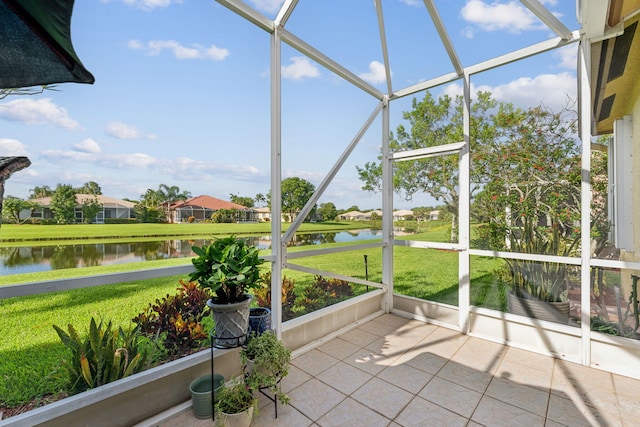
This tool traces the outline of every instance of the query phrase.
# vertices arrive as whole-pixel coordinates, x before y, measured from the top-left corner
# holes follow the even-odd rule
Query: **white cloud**
[[[518,2],[514,1],[504,2],[495,1],[491,3],[486,2],[482,0],[469,0],[461,10],[461,14],[463,19],[484,31],[494,31],[505,30],[511,33],[519,33],[523,31],[538,30],[542,30],[547,28],[530,12]],[[463,31],[467,37],[473,36],[471,30],[468,28]]]
[[[311,78],[320,77],[320,72],[317,66],[313,64],[310,60],[305,57],[299,56],[289,58],[291,59],[291,64],[286,66],[282,66],[281,72],[283,78],[287,78],[295,80],[300,80],[307,77]]]
[[[92,139],[88,138],[73,146],[76,151],[81,152],[96,154],[102,151],[98,143]]]
[[[0,105],[0,118],[11,121],[21,122],[28,125],[38,125],[49,124],[71,130],[79,129],[79,123],[68,116],[67,110],[54,104],[49,98],[39,99],[38,100],[26,98],[10,101]]]
[[[63,162],[72,162],[119,170],[121,175],[126,170],[140,171],[144,169],[160,173],[164,177],[171,177],[177,180],[183,180],[188,175],[191,180],[211,180],[215,177],[225,177],[243,181],[254,180],[258,177],[268,178],[268,172],[261,172],[258,168],[248,165],[237,165],[221,163],[214,163],[188,158],[182,158],[162,159],[151,156],[145,153],[122,153],[112,154],[101,152],[79,151],[75,145],[76,150],[47,150],[40,153],[40,157],[52,163],[59,164]]]
[[[523,77],[501,85],[495,86],[484,85],[476,86],[472,84],[471,93],[475,94],[479,91],[490,91],[494,99],[505,102],[509,102],[520,108],[530,108],[542,104],[554,111],[558,111],[566,105],[567,97],[573,100],[577,100],[577,84],[575,76],[570,73],[566,72],[557,74],[542,74],[533,78]],[[444,89],[443,93],[453,97],[462,94],[462,87],[458,84],[451,84]]]
[[[0,153],[2,153],[2,156],[27,156],[28,154],[25,145],[19,141],[14,139],[4,138],[0,138]]]
[[[577,65],[577,58],[578,48],[577,44],[573,44],[554,50],[553,56],[558,59],[557,67],[561,68],[575,70]]]
[[[386,81],[386,77],[384,65],[383,63],[376,61],[372,61],[369,65],[369,72],[359,74],[359,77],[372,84],[378,84],[382,83]]]
[[[118,121],[107,123],[105,130],[106,134],[119,139],[139,139],[137,138],[155,139],[158,137],[153,134],[143,134],[137,127]]]
[[[155,40],[149,41],[146,45],[142,42],[138,40],[129,40],[128,47],[133,50],[144,50],[148,55],[155,56],[159,55],[162,51],[167,50],[171,51],[176,59],[208,59],[218,61],[225,59],[229,55],[229,51],[224,48],[220,48],[214,45],[207,47],[201,45],[195,44],[190,47],[184,46],[174,40]]]
[[[144,153],[132,153],[110,154],[62,150],[46,150],[41,153],[42,157],[53,162],[68,161],[77,162],[85,164],[93,164],[104,167],[117,169],[126,168],[144,168],[158,165],[160,161],[154,157],[148,155]]]
[[[164,8],[170,6],[172,3],[177,4],[182,4],[182,0],[121,0],[125,5],[146,11],[150,11],[157,8]],[[114,0],[102,0],[103,3],[108,3]]]
[[[251,0],[251,4],[257,9],[268,13],[273,14],[277,13],[280,9],[281,5],[283,4],[284,0]]]

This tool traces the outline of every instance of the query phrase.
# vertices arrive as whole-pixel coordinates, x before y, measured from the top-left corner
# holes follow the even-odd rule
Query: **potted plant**
[[[570,304],[567,298],[567,265],[549,262],[538,262],[527,260],[510,260],[511,274],[511,289],[508,295],[508,303],[509,311],[516,314],[533,318],[567,324],[569,318]]]
[[[271,309],[264,307],[251,307],[250,310],[249,319],[249,323],[250,333],[254,332],[257,334],[261,334],[267,330],[271,329]]]
[[[289,401],[289,397],[283,392],[280,384],[282,379],[288,375],[289,366],[291,358],[291,353],[277,337],[273,331],[268,330],[261,334],[251,333],[247,344],[240,352],[241,361],[245,366],[245,380],[249,388],[256,390],[259,389],[269,389],[274,395],[276,399],[286,405]]]
[[[189,387],[191,395],[192,407],[195,417],[199,419],[206,419],[211,418],[213,405],[216,403],[219,396],[220,391],[224,386],[225,381],[222,375],[215,373],[201,376],[195,379],[190,383]]]
[[[232,380],[226,385],[220,389],[215,406],[216,418],[216,425],[220,426],[249,427],[254,416],[257,412],[257,406],[258,400],[254,396],[253,392],[243,380],[241,376]]]
[[[261,282],[260,266],[265,261],[259,257],[259,250],[242,239],[232,236],[214,239],[212,244],[191,248],[197,256],[191,260],[196,270],[190,274],[190,280],[198,282],[201,287],[210,289],[213,296],[207,303],[213,314],[215,326],[215,335],[213,344],[222,347],[236,347],[245,344],[248,331],[248,321],[251,297],[247,292],[259,286]]]
[[[567,324],[569,319],[570,306],[568,295],[569,272],[567,264],[552,262],[541,262],[529,260],[507,259],[506,261],[510,269],[510,291],[508,295],[508,308],[511,313],[538,319]],[[511,245],[516,247],[522,252],[551,255],[568,255],[576,245],[577,239],[567,241],[563,241],[558,230],[554,229],[550,235],[546,235],[537,228],[524,226],[518,241]]]

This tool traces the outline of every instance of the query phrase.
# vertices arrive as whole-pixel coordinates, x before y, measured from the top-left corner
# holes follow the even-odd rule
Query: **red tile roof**
[[[187,207],[188,206],[196,207],[200,207],[212,210],[229,209],[233,209],[244,210],[248,209],[247,207],[213,197],[205,195],[202,195],[189,199],[183,202],[178,203],[173,206],[174,209]]]

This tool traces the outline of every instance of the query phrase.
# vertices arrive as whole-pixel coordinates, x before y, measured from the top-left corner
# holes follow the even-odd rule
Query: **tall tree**
[[[258,192],[254,198],[256,204],[263,204],[267,203],[267,197],[263,194]]]
[[[137,220],[143,223],[155,223],[162,222],[163,218],[163,212],[158,208],[154,206],[149,206],[142,203],[137,203],[134,207],[134,213]]]
[[[429,207],[417,207],[412,209],[413,215],[415,219],[419,222],[421,221],[425,221],[429,219],[430,213],[433,209]]]
[[[83,215],[83,221],[88,224],[94,220],[96,216],[103,208],[102,204],[99,201],[97,197],[94,194],[93,197],[84,199],[81,207]]]
[[[254,207],[254,202],[253,198],[249,197],[243,197],[238,195],[230,194],[230,201],[233,203],[238,204],[247,208],[251,208]]]
[[[282,195],[282,204],[281,208],[283,213],[287,216],[289,221],[293,221],[297,215],[311,197],[315,191],[315,186],[310,182],[298,177],[291,177],[283,180],[281,185]],[[269,192],[267,196],[269,207],[271,206],[271,192]],[[310,218],[315,212],[316,208],[315,205],[310,214]]]
[[[158,189],[158,193],[162,196],[162,203],[172,203],[178,201],[183,201],[188,199],[191,197],[191,193],[188,191],[181,191],[178,186],[169,186],[165,184],[160,184]]]
[[[488,149],[489,157],[476,157],[476,167],[483,169],[480,178],[483,185],[482,190],[476,198],[475,209],[476,217],[487,226],[483,232],[484,244],[492,249],[510,249],[515,251],[556,255],[567,255],[566,251],[573,247],[579,235],[580,201],[581,161],[579,141],[576,136],[577,114],[566,107],[557,113],[542,107],[532,108],[526,111],[509,106],[502,106],[494,117],[496,125],[501,131],[500,137],[490,142]]]
[[[391,134],[390,144],[392,152],[398,152],[438,146],[463,141],[463,97],[452,98],[446,95],[435,100],[428,91],[423,100],[419,102],[414,98],[412,102],[412,109],[403,113],[403,118],[409,122],[409,130],[402,124],[397,127],[395,136]],[[410,201],[414,194],[425,193],[444,204],[444,209],[452,215],[451,241],[457,241],[457,218],[459,207],[459,178],[458,157],[453,154],[394,163],[393,187],[395,192]],[[490,118],[492,113],[499,104],[488,92],[478,92],[476,101],[472,105],[471,130],[471,150],[477,152],[484,149],[484,142],[495,138],[496,130]],[[362,168],[357,167],[358,174],[364,184],[363,189],[370,191],[380,191],[382,187],[382,165],[380,156],[378,162],[368,162]],[[476,172],[472,167],[472,174]]]
[[[335,205],[331,201],[326,203],[321,203],[317,211],[323,219],[321,220],[330,221],[335,220],[338,214]]]
[[[30,190],[29,189],[30,194],[30,198],[38,198],[49,197],[53,196],[54,190],[52,190],[49,186],[45,185],[43,186],[37,186]]]
[[[98,195],[102,195],[101,187],[95,182],[94,181],[90,181],[86,183],[81,187],[77,189],[77,193],[80,194]]]
[[[156,208],[162,204],[163,200],[163,195],[159,191],[151,189],[147,189],[145,193],[140,196],[140,204],[143,206]]]
[[[58,184],[51,200],[51,209],[54,215],[56,222],[60,224],[70,224],[75,222],[76,193],[71,185],[67,184]]]

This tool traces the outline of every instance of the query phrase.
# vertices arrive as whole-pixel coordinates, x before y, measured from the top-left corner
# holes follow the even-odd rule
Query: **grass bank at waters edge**
[[[61,225],[29,225],[3,224],[0,230],[0,245],[11,245],[28,243],[32,242],[57,241],[63,240],[67,243],[72,240],[84,241],[89,240],[110,240],[140,238],[182,237],[205,238],[217,235],[248,235],[262,234],[267,235],[271,233],[271,223],[216,224],[212,223],[158,224],[85,224]],[[303,223],[297,232],[325,232],[367,228],[370,224],[363,222],[320,222],[318,223]],[[290,224],[282,223],[283,231],[289,228]]]

